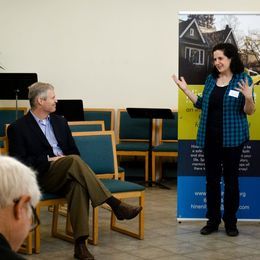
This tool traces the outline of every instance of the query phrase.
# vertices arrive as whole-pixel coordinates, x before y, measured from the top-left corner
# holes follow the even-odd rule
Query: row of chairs
[[[119,109],[118,111],[117,142],[116,148],[118,157],[143,157],[145,162],[145,181],[148,181],[149,177],[149,140],[150,134],[149,129],[150,119],[135,119],[131,118],[125,109]],[[152,156],[152,182],[156,182],[156,161],[162,157],[168,157],[177,158],[178,154],[178,113],[173,111],[174,117],[173,119],[163,119],[159,120],[159,126],[157,127],[155,120],[153,120],[152,142],[153,143]],[[114,110],[112,109],[103,111],[105,112],[102,118],[101,110],[94,112],[94,108],[91,112],[92,117],[87,118],[90,120],[103,119],[106,125],[104,126],[106,130],[113,125]],[[83,121],[81,122],[69,122],[71,131],[91,131],[91,127],[88,122],[95,124],[99,123],[101,121]],[[156,144],[156,137],[158,137],[158,141]],[[123,171],[121,167],[118,171]]]
[[[16,111],[16,108],[12,107],[0,107],[0,152],[5,153],[5,138],[6,140],[5,131],[5,125],[11,123],[16,120],[16,119],[21,117],[27,113],[28,109],[27,107],[19,107]],[[104,129],[107,130],[114,130],[114,124],[115,114],[114,109],[92,108],[84,108],[84,117],[85,121],[89,121],[90,122],[95,121],[91,124],[95,125],[97,120],[98,121],[102,121],[104,125]],[[89,126],[89,130],[94,127]]]
[[[95,168],[95,162],[92,166],[90,159],[94,151],[89,143],[79,148],[84,156],[84,149],[89,147],[90,154],[84,158],[97,174],[101,174],[105,185],[116,195],[122,198],[135,195],[139,200],[139,204],[143,206],[144,200],[144,188],[142,187],[138,192],[126,193],[125,189],[119,192],[118,187],[123,183],[124,177],[124,170],[117,165],[117,156],[145,156],[145,179],[148,180],[148,149],[148,143],[149,135],[148,130],[149,121],[146,119],[134,119],[130,118],[126,110],[122,109],[118,111],[118,117],[117,146],[115,143],[114,131],[108,132],[113,140],[113,157],[115,173],[105,172]],[[152,164],[153,182],[155,179],[155,162],[157,157],[166,156],[177,157],[177,112],[174,112],[176,118],[172,120],[159,120],[159,131],[154,119],[153,126],[153,139]],[[72,132],[93,131],[103,131],[111,128],[114,129],[114,109],[104,109],[106,115],[102,117],[101,108],[96,113],[94,108],[90,112],[91,117],[85,118],[93,121],[76,122],[69,122]],[[53,194],[43,194],[43,198],[37,207],[37,213],[40,214],[40,207],[53,205],[52,235],[61,238],[65,240],[72,241],[71,231],[69,233],[69,224],[67,224],[65,232],[61,233],[57,230],[60,206],[66,202],[66,199]],[[29,235],[23,251],[30,254],[34,251],[39,254],[40,248],[40,227],[34,232]],[[129,235],[142,239],[144,235],[143,227],[144,217],[141,213],[139,219],[139,232],[135,233],[128,231],[122,231],[121,228],[116,227],[115,218],[112,214],[111,229],[124,232]],[[98,239],[98,209],[93,210],[92,229],[92,243],[97,245]],[[81,136],[95,136],[95,132],[86,134],[84,133],[73,133],[77,145],[80,146],[80,142],[76,141]],[[19,117],[27,111],[23,108],[19,108]],[[155,133],[159,133],[159,142],[155,143]],[[97,139],[93,139],[95,144],[93,148],[96,148]],[[95,156],[91,159],[100,158],[100,156]],[[130,184],[125,181],[123,185]],[[6,141],[6,137],[3,137],[4,141]],[[99,152],[104,151],[102,148]],[[97,113],[98,117],[94,115]],[[117,181],[115,186],[115,179]],[[7,120],[8,123],[12,122]],[[126,148],[124,152],[124,147]]]
[[[148,181],[149,165],[149,126],[150,122],[149,119],[135,119],[131,118],[125,109],[119,109],[117,112],[117,119],[116,140],[117,144],[116,148],[119,158],[126,157],[143,157],[145,164],[145,181]],[[172,157],[177,158],[178,154],[178,114],[175,110],[174,115],[175,115],[174,119],[153,120],[152,143],[153,143],[152,158],[152,181],[156,181],[156,169],[160,169],[156,166],[157,158],[166,157]],[[85,123],[75,122],[71,122],[71,127],[72,131],[79,131],[79,129],[85,129],[85,131],[102,130],[114,130],[115,114],[115,109],[91,108],[85,108],[84,113],[85,121],[89,123],[83,127]],[[10,108],[5,110],[0,108],[0,146],[4,154],[6,148],[4,145],[5,139],[4,128],[4,124],[14,121],[15,117],[15,109]],[[27,108],[19,108],[18,113],[18,118],[26,112]],[[97,126],[98,121],[103,121],[104,125],[101,128]]]
[[[0,107],[0,152],[2,152],[2,154],[6,153],[5,144],[6,137],[5,132],[5,125],[11,123],[16,120],[16,119],[21,117],[27,113],[28,109],[27,107],[18,107],[17,109],[13,107]],[[92,108],[84,108],[84,115],[85,121],[91,121],[89,122],[95,121],[102,121],[104,125],[104,129],[107,130],[114,130],[114,120],[115,116],[114,109]],[[94,127],[95,126],[89,126],[89,130]],[[97,123],[95,122],[91,123],[94,125]]]

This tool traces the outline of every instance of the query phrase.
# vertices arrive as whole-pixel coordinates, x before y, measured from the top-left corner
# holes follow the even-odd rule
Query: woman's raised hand
[[[178,79],[176,75],[172,75],[172,78],[173,80],[181,90],[185,92],[186,89],[187,91],[187,84],[184,78],[182,77],[180,77],[180,80]]]
[[[176,75],[172,75],[172,78],[176,84],[184,93],[192,102],[194,104],[196,103],[198,99],[197,95],[196,95],[190,90],[189,90],[186,82],[183,76],[182,78],[181,76],[180,80],[178,79]]]

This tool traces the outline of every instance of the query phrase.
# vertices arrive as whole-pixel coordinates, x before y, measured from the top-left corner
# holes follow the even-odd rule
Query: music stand
[[[18,99],[22,99],[27,100],[28,98],[28,87],[32,84],[38,81],[36,73],[0,73],[0,85],[1,89],[0,94],[0,99],[5,100],[11,100],[15,99],[16,103],[16,120],[18,117]]]
[[[54,113],[65,117],[67,120],[68,121],[84,121],[84,116],[83,101],[79,99],[59,99],[56,105],[56,110]]]
[[[152,184],[154,184],[158,185],[163,188],[170,189],[170,188],[158,182],[153,182],[152,179],[152,148],[153,150],[152,141],[152,125],[153,119],[173,119],[174,115],[171,109],[165,108],[126,108],[126,109],[128,113],[131,118],[144,118],[149,119],[149,138],[148,159],[148,174],[149,172],[148,180],[148,184],[151,188]]]

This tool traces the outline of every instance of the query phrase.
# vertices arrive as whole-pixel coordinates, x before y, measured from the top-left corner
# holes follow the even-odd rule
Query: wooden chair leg
[[[40,252],[40,242],[41,244],[40,239],[40,225],[37,227],[36,228],[33,233],[34,233],[34,249],[35,253],[39,254]],[[36,213],[39,217],[40,215],[40,207],[36,207]]]
[[[152,154],[152,181],[153,183],[156,182],[156,156],[153,152]]]
[[[98,207],[94,207],[96,208],[93,208],[92,225],[92,238],[89,238],[88,241],[90,244],[97,245],[98,243],[98,224],[99,226],[98,219]]]
[[[125,179],[125,172],[121,172],[119,173],[118,174],[118,179],[122,181],[126,180]]]
[[[148,182],[149,180],[149,159],[148,155],[149,154],[145,155],[145,182]]]
[[[59,211],[59,207],[60,206],[56,205],[53,207],[53,211],[52,226],[52,236],[56,237],[58,232],[57,230],[58,228],[58,223]]]
[[[70,219],[70,215],[68,214],[67,213],[66,224],[66,234],[72,236],[73,236],[73,232]]]
[[[142,211],[139,214],[139,239],[144,239],[144,192],[142,192],[142,194],[139,198],[139,205],[143,207]]]
[[[71,235],[67,235],[66,232],[67,231],[66,228],[64,233],[62,233],[58,232],[58,218],[60,214],[59,213],[59,205],[55,205],[54,208],[53,212],[52,231],[52,236],[56,237],[69,242],[74,242],[74,240],[72,236]]]
[[[25,240],[23,244],[20,248],[18,252],[21,253],[23,253],[31,255],[33,252],[33,235],[32,233],[34,232],[30,232]]]

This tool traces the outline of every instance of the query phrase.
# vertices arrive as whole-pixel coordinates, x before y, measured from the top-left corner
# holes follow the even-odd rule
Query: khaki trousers
[[[66,197],[68,204],[68,211],[70,215],[74,235],[74,239],[84,236],[89,237],[89,199],[91,202],[93,207],[99,206],[113,195],[107,190],[87,164],[77,155],[69,155],[51,163],[50,169],[44,175],[40,180],[40,184],[44,191],[52,193],[60,194]]]

